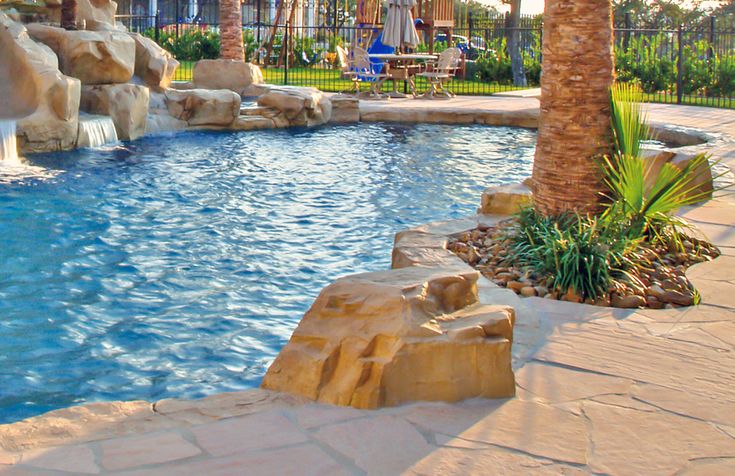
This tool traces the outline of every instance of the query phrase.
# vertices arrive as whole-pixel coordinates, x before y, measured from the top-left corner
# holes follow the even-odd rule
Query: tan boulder
[[[105,30],[116,26],[115,17],[117,6],[116,2],[109,0],[77,0],[77,21],[84,21],[86,29],[91,30]]]
[[[159,91],[169,87],[173,79],[174,74],[180,63],[173,58],[169,52],[162,48],[151,39],[136,33],[131,33],[130,35],[136,43],[135,64],[135,75],[141,78],[145,84],[155,90]]]
[[[347,96],[336,95],[331,97],[332,112],[330,120],[331,123],[338,123],[342,124],[347,123],[354,123],[359,122],[360,118],[359,106],[359,102],[358,98]]]
[[[266,93],[260,96],[257,101],[259,106],[276,109],[282,113],[292,126],[317,126],[329,122],[332,112],[332,104],[328,97],[316,88],[280,86],[271,86]]]
[[[509,184],[497,186],[489,187],[482,193],[481,200],[481,205],[477,213],[484,214],[509,215],[516,213],[524,206],[530,205],[532,198],[531,190],[525,184]]]
[[[694,178],[692,185],[693,188],[690,194],[692,196],[700,196],[702,201],[710,199],[714,190],[713,177],[711,166],[708,162],[707,164],[703,164],[693,170]],[[696,155],[682,154],[678,154],[671,160],[671,164],[676,166],[681,169],[685,168]]]
[[[86,86],[82,87],[81,104],[81,109],[88,113],[105,115],[112,117],[119,140],[133,140],[145,134],[149,103],[149,90],[146,86],[131,84],[116,84],[112,85],[104,85]]]
[[[62,150],[73,148],[77,138],[80,85],[78,80],[63,75],[59,70],[57,57],[50,48],[31,40],[24,26],[12,20],[4,14],[0,12],[0,87],[0,93],[4,99],[0,113],[0,117],[19,119],[17,125],[17,132],[21,153]]]
[[[134,73],[136,48],[134,40],[126,33],[115,31],[67,31],[60,28],[38,24],[30,24],[27,29],[32,38],[49,46],[58,55],[61,71],[65,74],[80,79],[83,84],[101,84],[124,83],[130,81]]]
[[[273,119],[258,115],[242,115],[235,120],[231,127],[233,130],[248,130],[271,129],[276,127]]]
[[[177,119],[185,121],[191,126],[199,125],[226,126],[232,124],[239,115],[241,99],[238,94],[228,90],[205,90],[201,89],[183,90],[167,89],[165,93],[165,101],[170,115]]]
[[[205,59],[197,62],[194,67],[193,72],[193,81],[195,88],[208,89],[228,89],[244,96],[250,95],[250,86],[264,83],[262,72],[258,66],[248,62],[223,59]]]
[[[266,374],[262,388],[297,394],[325,403],[365,408],[399,405],[406,402],[422,400],[451,402],[473,397],[513,397],[515,390],[510,354],[514,319],[513,308],[502,306],[483,306],[478,303],[477,282],[479,274],[474,270],[443,272],[424,267],[412,267],[391,271],[356,275],[339,279],[322,291]]]
[[[646,180],[647,187],[651,187],[663,166],[668,163],[682,169],[697,155],[694,154],[677,152],[670,150],[644,150],[642,156],[647,162],[648,170]],[[701,195],[703,201],[711,198],[714,189],[712,172],[710,164],[702,164],[699,168],[693,171],[695,177],[692,183],[693,189],[690,195]]]

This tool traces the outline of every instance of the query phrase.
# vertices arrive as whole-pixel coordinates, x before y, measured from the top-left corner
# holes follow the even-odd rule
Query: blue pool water
[[[40,155],[31,160],[54,177],[42,179],[27,178],[0,185],[0,422],[9,422],[61,407],[92,401],[195,397],[257,386],[265,371],[321,288],[341,275],[388,268],[393,234],[410,226],[474,213],[484,186],[516,180],[530,174],[535,133],[520,129],[467,126],[362,124],[313,130],[263,131],[251,133],[186,133],[153,137],[104,149]]]

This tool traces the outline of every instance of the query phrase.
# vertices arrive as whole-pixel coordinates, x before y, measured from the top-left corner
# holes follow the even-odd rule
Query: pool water
[[[387,269],[394,232],[422,223],[473,214],[485,186],[519,180],[530,174],[536,133],[522,129],[469,126],[362,124],[352,126],[239,133],[192,132],[154,136],[112,147],[33,156],[32,165],[45,171],[41,178],[26,177],[0,184],[0,422],[10,422],[57,408],[91,401],[198,397],[257,386],[269,365],[319,291],[331,281],[346,274]]]

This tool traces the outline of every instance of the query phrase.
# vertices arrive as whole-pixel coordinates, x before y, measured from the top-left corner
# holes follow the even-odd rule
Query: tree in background
[[[674,29],[680,24],[691,26],[698,26],[711,11],[702,6],[703,0],[613,0],[615,23],[619,25],[625,24],[625,16],[628,15],[635,27],[650,29]],[[733,3],[731,0],[722,3]]]
[[[523,55],[521,41],[520,21],[521,17],[521,0],[503,0],[503,3],[510,5],[510,10],[507,41],[507,46],[509,51],[509,55],[511,59],[511,66],[513,78],[513,83],[515,86],[526,87],[527,83],[523,62]]]
[[[67,30],[77,30],[76,18],[77,20],[77,0],[62,0],[61,9],[61,27]]]
[[[597,158],[612,151],[610,90],[614,76],[612,10],[610,0],[546,0],[543,36],[543,72],[541,83],[540,117],[536,153],[533,166],[533,192],[536,211],[545,216],[557,216],[569,211],[584,213],[597,211],[604,187]]]

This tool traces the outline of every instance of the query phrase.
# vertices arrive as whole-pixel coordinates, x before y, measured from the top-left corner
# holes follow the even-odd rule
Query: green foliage
[[[633,36],[629,38],[627,48],[618,43],[616,50],[616,68],[619,82],[635,82],[639,84],[645,93],[649,93],[672,90],[676,83],[676,63],[671,54],[669,40],[666,34],[661,33],[651,36]]]
[[[678,208],[698,202],[707,197],[708,193],[696,191],[699,174],[709,166],[709,157],[704,154],[697,155],[681,167],[669,163],[659,164],[651,160],[646,160],[641,156],[640,143],[652,138],[651,131],[646,124],[635,89],[629,85],[618,84],[613,87],[611,97],[612,127],[616,151],[613,157],[603,159],[602,164],[605,183],[609,190],[611,202],[602,218],[610,225],[614,223],[622,224],[627,235],[634,239],[644,238],[653,241],[676,241],[683,222],[672,215]]]
[[[495,82],[499,84],[513,84],[511,58],[508,51],[506,37],[495,39],[487,44],[487,50],[479,56],[475,62],[474,67],[470,72],[473,79],[486,82]],[[540,35],[534,34],[533,42],[530,48],[525,49],[522,53],[525,73],[528,83],[535,86],[540,83],[541,67],[541,42]]]
[[[654,35],[631,36],[627,39],[627,48],[621,39],[616,46],[616,69],[618,81],[638,84],[645,93],[667,92],[674,95],[677,87],[677,56],[679,51],[675,33],[660,32]],[[686,95],[695,94],[713,97],[717,96],[725,97],[735,94],[735,56],[730,52],[724,57],[718,54],[707,40],[697,40],[682,46],[682,93]]]
[[[631,256],[638,243],[619,233],[612,233],[612,229],[596,218],[571,214],[557,217],[544,217],[528,207],[518,215],[518,224],[511,237],[511,249],[517,265],[531,268],[542,276],[549,276],[548,286],[563,293],[572,290],[584,299],[589,298],[595,299],[606,294],[613,280],[626,278]]]
[[[220,34],[208,29],[190,28],[180,30],[178,38],[174,29],[163,29],[159,31],[159,44],[173,55],[177,60],[190,61],[197,61],[201,59],[215,59],[219,57],[220,41]],[[144,35],[150,38],[155,38],[155,30],[149,29],[144,32]]]
[[[641,142],[652,138],[651,129],[646,123],[646,116],[642,113],[639,101],[640,95],[637,89],[632,85],[619,83],[613,86],[611,98],[611,122],[615,149],[618,156],[638,157],[640,153]]]

